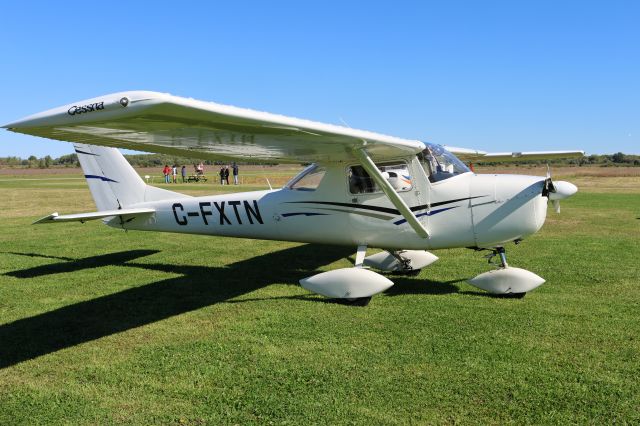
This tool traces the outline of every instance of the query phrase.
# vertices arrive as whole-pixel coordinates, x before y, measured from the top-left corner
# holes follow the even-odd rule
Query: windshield
[[[425,143],[427,148],[420,153],[418,157],[425,171],[429,177],[430,182],[438,182],[470,171],[468,167],[454,155],[441,146],[429,143]]]

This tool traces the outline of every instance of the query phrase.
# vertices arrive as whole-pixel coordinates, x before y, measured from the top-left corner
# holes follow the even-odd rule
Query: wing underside
[[[59,140],[208,159],[277,162],[342,162],[356,159],[353,150],[365,147],[374,158],[381,159],[412,155],[425,148],[421,141],[404,139],[365,131],[207,102],[153,92],[122,92],[78,102],[43,112],[4,126],[11,131]]]

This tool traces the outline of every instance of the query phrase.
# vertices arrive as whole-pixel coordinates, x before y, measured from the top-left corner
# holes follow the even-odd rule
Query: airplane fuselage
[[[492,247],[535,233],[545,221],[548,198],[541,196],[545,178],[534,176],[506,175],[465,173],[436,183],[430,183],[416,159],[408,164],[413,177],[411,189],[400,193],[403,199],[430,233],[430,238],[419,237],[382,192],[351,194],[347,185],[344,164],[327,167],[318,188],[299,190],[288,187],[276,190],[249,192],[168,200],[139,204],[134,207],[149,207],[156,210],[154,215],[136,218],[124,223],[118,218],[111,219],[109,225],[128,229],[170,232],[344,245],[364,245],[389,249],[434,249],[460,247]]]

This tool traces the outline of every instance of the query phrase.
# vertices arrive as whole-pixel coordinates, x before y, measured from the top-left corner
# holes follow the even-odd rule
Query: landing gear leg
[[[399,262],[400,268],[392,272],[393,275],[418,276],[421,270],[422,269],[414,269],[411,265],[411,260],[402,256],[402,251],[387,251],[392,256]]]
[[[357,248],[356,258],[354,264],[354,266],[358,268],[362,268],[364,263],[364,260],[366,256],[367,245],[359,245]]]
[[[499,267],[502,268],[507,268],[508,266],[507,260],[506,257],[506,250],[502,247],[495,247],[489,255],[485,256],[488,260],[488,263],[493,264],[495,264],[492,259],[496,256],[500,256],[500,263]]]

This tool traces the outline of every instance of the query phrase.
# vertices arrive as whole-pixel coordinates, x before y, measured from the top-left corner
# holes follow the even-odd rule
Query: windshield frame
[[[441,145],[428,142],[423,142],[425,145],[425,149],[416,155],[421,165],[431,184],[436,184],[461,175],[471,172],[468,166],[456,156]]]

